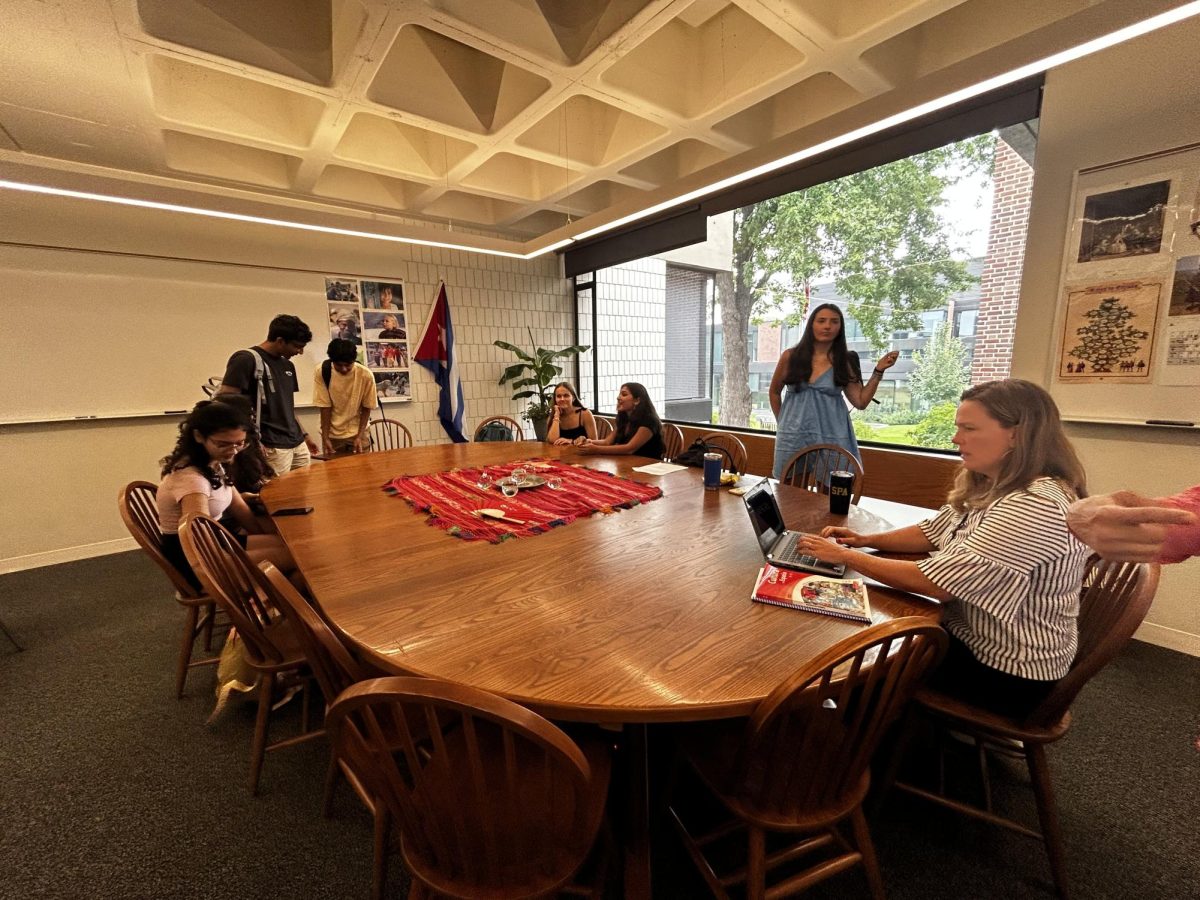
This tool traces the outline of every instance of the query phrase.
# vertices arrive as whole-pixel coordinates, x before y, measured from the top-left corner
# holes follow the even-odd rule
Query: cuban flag
[[[428,369],[434,376],[439,386],[439,420],[452,441],[458,443],[468,442],[462,432],[465,408],[464,395],[455,357],[453,331],[446,289],[443,281],[426,323],[413,360]]]

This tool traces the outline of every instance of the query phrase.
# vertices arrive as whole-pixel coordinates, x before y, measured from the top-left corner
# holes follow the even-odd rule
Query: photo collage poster
[[[1123,165],[1078,176],[1075,192],[1073,225],[1064,262],[1057,378],[1064,383],[1098,382],[1175,385],[1200,384],[1200,151],[1165,153],[1159,165],[1169,159],[1173,166],[1147,172],[1147,166]],[[1131,176],[1117,181],[1124,169]]]
[[[403,283],[397,281],[373,280],[328,276],[325,281],[330,337],[350,340],[359,347],[358,360],[372,372],[380,400],[411,400],[411,382],[407,312]]]

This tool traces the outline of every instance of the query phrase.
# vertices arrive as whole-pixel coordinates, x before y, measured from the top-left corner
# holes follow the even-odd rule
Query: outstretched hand
[[[1175,507],[1159,506],[1155,500],[1127,491],[1121,491],[1108,495],[1099,495],[1077,501],[1070,506],[1067,517],[1067,525],[1075,535],[1105,558],[1119,561],[1150,562],[1157,559],[1171,527],[1196,524],[1196,518],[1192,513]]]

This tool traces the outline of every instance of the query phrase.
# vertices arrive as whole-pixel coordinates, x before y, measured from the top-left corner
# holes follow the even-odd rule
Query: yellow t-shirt
[[[318,365],[314,371],[313,402],[317,407],[332,408],[330,437],[338,439],[352,439],[357,435],[359,418],[362,409],[374,409],[378,405],[373,376],[363,365],[355,362],[349,374],[343,375],[331,367],[330,384],[327,390],[322,375],[322,366]]]

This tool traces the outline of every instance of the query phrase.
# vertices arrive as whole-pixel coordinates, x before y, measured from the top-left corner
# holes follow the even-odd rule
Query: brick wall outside
[[[1009,377],[1021,279],[1033,176],[1033,169],[1004,141],[997,137],[993,170],[993,201],[986,256],[980,279],[980,302],[971,372],[971,384]]]
[[[783,329],[778,323],[764,323],[757,326],[757,351],[755,361],[774,364],[778,359],[782,351],[781,340]]]

